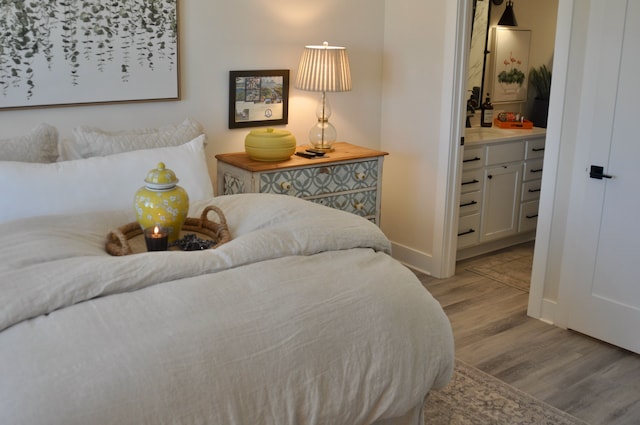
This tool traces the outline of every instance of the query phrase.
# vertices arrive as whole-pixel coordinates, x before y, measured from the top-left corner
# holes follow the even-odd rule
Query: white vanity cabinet
[[[537,225],[538,210],[541,187],[541,182],[543,167],[544,144],[545,138],[539,138],[526,141],[526,154],[523,171],[523,180],[521,196],[521,201],[518,232],[525,232],[535,230]]]
[[[485,149],[481,147],[464,148],[462,171],[460,204],[459,209],[458,238],[458,248],[475,245],[479,242],[482,199],[482,192],[484,176]]]
[[[518,224],[520,197],[520,187],[522,183],[522,162],[524,158],[524,141],[517,141],[486,146],[487,156],[484,172],[484,183],[482,220],[480,242],[488,241],[512,235],[518,231]]]
[[[511,137],[495,141],[488,140],[484,143],[473,143],[465,146],[463,158],[458,228],[458,258],[465,258],[528,240],[533,239],[537,222],[538,204],[540,190],[545,139],[544,132]]]

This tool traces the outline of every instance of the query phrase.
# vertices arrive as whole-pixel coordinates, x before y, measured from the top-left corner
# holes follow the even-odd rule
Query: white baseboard
[[[409,247],[392,242],[392,257],[409,267],[413,269],[428,275],[432,275],[432,256]]]

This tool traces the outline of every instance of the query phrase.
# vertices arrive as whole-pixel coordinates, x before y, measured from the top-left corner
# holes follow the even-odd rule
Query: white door
[[[561,284],[568,288],[562,301],[567,307],[567,324],[570,328],[633,351],[640,353],[640,233],[638,229],[640,209],[640,132],[638,111],[640,107],[640,50],[637,43],[640,38],[640,1],[636,0],[591,1],[580,113],[574,177],[572,187],[573,197],[570,202],[565,253],[566,262],[561,277]],[[604,179],[590,177],[591,165],[603,167]]]

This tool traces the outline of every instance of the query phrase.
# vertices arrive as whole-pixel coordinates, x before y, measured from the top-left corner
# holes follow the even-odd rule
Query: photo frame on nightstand
[[[229,84],[229,129],[239,128],[265,126],[283,125],[288,124],[289,70],[282,69],[278,70],[230,71]]]

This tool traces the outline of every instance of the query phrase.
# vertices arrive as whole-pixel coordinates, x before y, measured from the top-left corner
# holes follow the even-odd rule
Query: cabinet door
[[[481,242],[487,241],[504,237],[517,233],[519,208],[522,164],[513,164],[490,167],[485,170],[484,201],[483,199]]]

